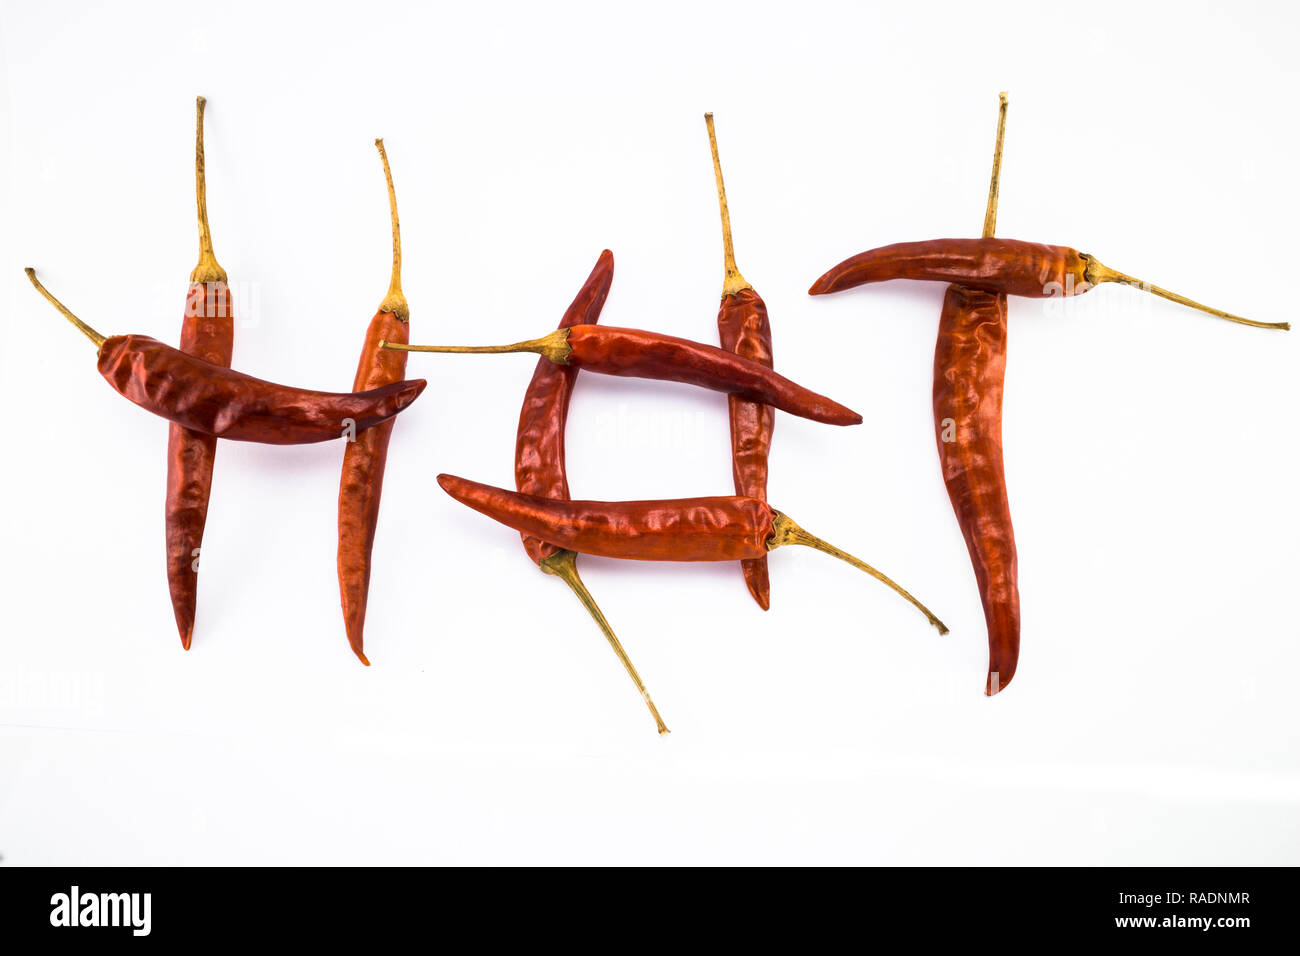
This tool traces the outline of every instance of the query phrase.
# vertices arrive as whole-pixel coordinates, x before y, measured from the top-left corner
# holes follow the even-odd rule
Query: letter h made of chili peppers
[[[424,380],[402,381],[405,355],[367,348],[354,392],[334,393],[277,385],[230,369],[233,340],[233,300],[225,272],[214,255],[207,212],[204,128],[205,99],[196,98],[196,194],[200,244],[199,262],[191,274],[179,349],[144,335],[105,336],[92,329],[43,287],[30,267],[24,271],[35,288],[97,347],[99,372],[124,398],[169,421],[165,510],[166,565],[171,601],[183,648],[191,647],[197,605],[197,576],[218,438],[273,444],[304,444],[360,435],[362,447],[372,451],[367,475],[374,495],[364,496],[367,508],[377,508],[384,456],[373,449],[386,448],[388,428],[376,429],[412,403],[426,387]],[[394,199],[394,283],[377,319],[406,312],[398,281],[400,257]],[[350,577],[368,579],[368,544],[374,532],[358,522],[366,548],[341,546],[341,552],[366,554],[366,567]],[[385,325],[372,338],[397,338],[399,330]],[[363,660],[358,623],[354,647]],[[380,371],[362,375],[368,362]],[[358,451],[348,456],[354,473]],[[364,589],[359,610],[364,615]]]

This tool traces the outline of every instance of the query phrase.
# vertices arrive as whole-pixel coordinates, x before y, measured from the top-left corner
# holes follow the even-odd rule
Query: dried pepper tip
[[[656,723],[659,735],[663,735],[669,732],[638,673],[599,607],[578,574],[576,561],[577,553],[570,550],[561,550],[540,562],[539,566],[543,572],[558,577],[566,583],[584,606],[600,628],[638,690]]]
[[[1008,686],[1015,674],[1017,664],[1013,658],[1009,669],[1004,670],[991,665],[986,680],[985,695],[991,697],[996,695]]]
[[[886,575],[852,555],[807,532],[785,514],[773,509],[773,531],[766,544],[769,551],[787,545],[803,545],[833,556],[863,571],[891,588],[919,610],[942,635],[950,632],[946,625],[916,598]]]
[[[992,238],[995,234],[1000,185],[1000,179],[1006,119],[1008,104],[1008,92],[999,93],[999,114],[992,171],[982,234],[983,238]]]
[[[407,345],[380,340],[379,348],[415,352],[452,353],[459,354],[494,354],[528,352],[539,354],[555,364],[566,365],[573,348],[568,344],[569,328],[555,330],[542,338],[501,346],[447,346]]]
[[[400,228],[395,190],[391,171],[382,138],[377,138],[374,143],[380,155],[387,184],[391,221],[393,248],[393,259],[389,291],[379,307],[379,311],[393,314],[400,321],[409,322],[409,307],[401,288],[401,249]]]
[[[1290,330],[1290,322],[1269,323],[1248,319],[1206,306],[1184,297],[1105,266],[1089,255],[1079,253],[1085,267],[1084,278],[1089,287],[1105,282],[1115,282],[1129,284],[1171,301],[1236,323],[1258,328],[1284,330]]]
[[[27,266],[24,271],[35,288],[60,312],[75,326],[95,344],[97,348],[101,348],[107,338],[89,326],[74,314],[48,291],[43,286],[36,277],[34,269]]]
[[[836,284],[840,277],[839,273],[840,267],[836,266],[817,279],[808,290],[808,294],[813,296],[817,295],[828,294],[837,291]]]
[[[200,95],[196,100],[196,151],[195,155],[196,191],[200,245],[200,258],[190,277],[191,283],[228,282],[227,274],[214,256],[207,211],[204,138],[204,116],[206,100]]]
[[[709,138],[716,183],[721,219],[724,250],[724,282],[722,294],[724,298],[752,288],[751,284],[747,282],[736,266],[729,213],[715,132],[713,114],[709,112],[704,115]]]

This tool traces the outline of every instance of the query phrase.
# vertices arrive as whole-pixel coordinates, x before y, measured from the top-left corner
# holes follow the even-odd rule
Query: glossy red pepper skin
[[[513,529],[567,550],[605,557],[655,561],[734,561],[759,557],[768,553],[767,541],[772,537],[775,512],[759,499],[735,496],[620,502],[559,500],[517,493],[445,474],[437,476],[440,485],[451,497]]]
[[[339,492],[337,564],[342,608],[347,636],[353,651],[364,664],[370,664],[364,652],[364,630],[373,552],[389,444],[395,420],[391,418],[359,433],[346,443]],[[391,386],[404,380],[408,353],[379,348],[380,340],[406,344],[409,340],[409,322],[393,313],[380,309],[372,319],[367,330],[353,385],[354,392],[362,393]]]
[[[728,398],[734,484],[737,495],[767,501],[768,459],[776,414],[771,406],[730,394]],[[766,305],[753,288],[722,296],[717,321],[722,348],[772,369],[773,363],[771,328]],[[755,601],[766,611],[770,606],[770,583],[767,559],[765,555],[741,561],[745,582]]]
[[[569,332],[567,342],[571,351],[567,359],[567,365],[611,375],[679,382],[735,395],[753,402],[769,405],[798,416],[833,425],[856,425],[863,421],[859,414],[782,376],[758,362],[706,344],[642,330],[601,326],[574,326]]]
[[[813,295],[832,293],[869,283],[898,279],[924,280],[957,283],[969,288],[1025,297],[1043,297],[1081,294],[1090,288],[1084,277],[1088,257],[1071,248],[1000,238],[960,238],[898,243],[868,250],[843,261],[821,276],[808,291]]]
[[[974,567],[985,613],[989,647],[989,670],[986,692],[992,696],[1007,685],[1016,672],[1020,639],[1020,609],[1017,576],[1017,554],[1003,467],[1002,414],[1007,338],[1007,300],[1004,295],[952,285],[945,294],[934,359],[933,402],[937,444],[945,484]]]
[[[425,380],[410,380],[362,393],[329,393],[270,383],[192,356],[147,336],[133,334],[107,338],[99,348],[98,371],[119,393],[140,407],[187,428],[232,440],[277,444],[303,444],[342,438],[345,428],[354,427],[359,432],[385,421],[409,406],[425,388]]]
[[[515,463],[516,488],[520,493],[554,499],[570,498],[566,469],[565,436],[568,412],[573,389],[579,369],[573,365],[558,365],[545,358],[539,358],[522,404],[517,432]],[[597,323],[612,284],[614,260],[610,250],[604,250],[583,286],[561,319],[558,329]],[[562,549],[523,532],[523,545],[530,558],[538,565]]]
[[[191,644],[196,612],[198,563],[209,503],[217,441],[216,436],[171,423],[169,427],[165,508],[166,565],[171,601],[183,648],[188,649]],[[217,366],[230,367],[233,349],[233,297],[224,282],[192,282],[189,288],[180,339],[180,350]]]

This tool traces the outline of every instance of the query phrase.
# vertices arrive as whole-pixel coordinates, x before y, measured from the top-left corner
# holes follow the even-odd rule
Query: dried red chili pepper
[[[1002,406],[1007,336],[1007,295],[951,284],[945,294],[936,343],[932,397],[938,452],[945,484],[974,568],[985,615],[989,649],[986,694],[994,695],[1010,682],[1016,670],[1020,640],[1020,613],[1017,553],[1003,466]],[[983,234],[987,239],[995,230],[1007,102],[1005,93],[1000,96],[998,129]]]
[[[816,421],[836,425],[861,424],[861,415],[780,375],[760,363],[705,344],[648,331],[602,326],[578,326],[554,331],[543,338],[502,346],[421,346],[381,343],[382,347],[408,351],[480,354],[518,352],[534,352],[558,364],[610,375],[679,382],[734,395]]]
[[[990,652],[986,693],[992,696],[1007,685],[1015,674],[1020,641],[1020,613],[1016,546],[1004,474],[1001,429],[1007,334],[1007,299],[1001,294],[951,284],[946,292],[941,313],[934,360],[933,401],[938,451],[945,484],[974,567],[986,619]]]
[[[438,475],[439,484],[451,497],[515,530],[572,551],[606,557],[636,560],[685,562],[706,561],[736,561],[760,557],[781,546],[796,544],[807,546],[839,558],[884,583],[916,607],[944,635],[948,629],[931,611],[889,577],[852,555],[805,531],[787,516],[757,498],[729,496],[618,502],[561,500],[517,493],[446,474]]]
[[[363,636],[371,571],[371,559],[378,518],[388,448],[395,419],[390,419],[356,435],[346,443],[339,492],[339,539],[337,559],[342,608],[348,640],[355,654],[366,667],[370,665],[363,649]],[[384,340],[404,342],[408,339],[409,307],[401,288],[401,255],[400,226],[392,176],[382,139],[375,139],[387,183],[392,232],[393,258],[389,289],[367,329],[352,389],[359,392],[399,383],[405,378],[406,353],[378,349],[378,343]]]
[[[217,440],[214,435],[169,424],[165,510],[166,561],[169,590],[175,618],[183,648],[190,649],[196,613],[198,565],[209,502]],[[196,196],[200,243],[200,259],[191,274],[180,340],[180,350],[218,366],[231,366],[234,328],[232,300],[226,273],[214,256],[206,205],[204,133],[204,97],[196,98]]]
[[[769,368],[773,367],[771,330],[766,305],[736,267],[729,214],[712,113],[705,113],[714,168],[722,226],[724,250],[724,284],[717,320],[722,348],[755,361]],[[766,501],[768,459],[776,414],[771,406],[731,395],[728,399],[734,485],[737,494]],[[770,607],[770,585],[767,556],[741,560],[741,567],[748,591],[765,611]]]
[[[41,285],[30,267],[25,272],[35,288],[97,346],[99,373],[124,397],[145,409],[182,426],[231,440],[276,444],[306,444],[339,438],[353,430],[360,432],[390,418],[409,406],[428,384],[423,380],[410,380],[360,393],[331,393],[286,386],[264,381],[192,356],[147,336],[131,334],[106,338],[78,318]]]
[[[515,461],[516,486],[521,493],[556,499],[569,499],[566,468],[565,433],[569,404],[578,369],[539,359],[522,404],[517,434]],[[523,546],[531,559],[546,573],[556,576],[566,583],[595,620],[643,698],[661,735],[669,732],[636,669],[604,615],[578,574],[576,552],[556,547],[536,537],[522,533]],[[613,255],[606,249],[559,323],[560,328],[597,323],[613,279]]]
[[[820,277],[808,291],[812,295],[834,293],[868,283],[899,279],[957,282],[968,288],[1024,297],[1045,297],[1078,295],[1103,282],[1126,283],[1185,306],[1240,324],[1261,328],[1289,330],[1288,322],[1260,322],[1211,308],[1104,266],[1091,256],[1067,247],[988,237],[973,239],[943,239],[898,243],[869,250],[844,260]]]

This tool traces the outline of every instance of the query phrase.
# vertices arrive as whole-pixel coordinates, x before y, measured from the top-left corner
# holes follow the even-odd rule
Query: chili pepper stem
[[[33,285],[50,303],[99,348],[103,346],[106,337],[97,332],[74,314],[48,291],[37,279],[33,268],[28,267],[23,270]]]
[[[402,260],[399,217],[392,175],[382,138],[377,138],[374,143],[381,157],[387,185],[390,208],[393,248],[393,258],[390,285],[386,296],[379,306],[380,311],[390,313],[404,323],[409,321],[409,306],[401,288],[401,268]]]
[[[660,736],[670,732],[660,715],[637,671],[599,607],[578,574],[576,561],[577,553],[570,550],[561,550],[542,561],[539,566],[543,572],[558,577],[568,585],[598,625],[638,690],[655,721]]]
[[[983,238],[991,238],[995,235],[999,196],[1004,137],[1008,104],[1008,93],[1004,91],[999,94],[999,115],[990,185],[982,234]]]
[[[200,95],[196,100],[196,148],[195,157],[196,193],[200,246],[200,258],[190,277],[191,283],[209,283],[213,282],[228,283],[227,274],[215,257],[211,238],[206,199],[205,151],[204,146],[204,118],[206,99]]]
[[[752,289],[752,285],[747,282],[736,266],[729,213],[723,176],[721,169],[712,112],[707,112],[705,117],[713,163],[721,218],[724,253],[724,276],[723,297],[735,294],[748,289]]]
[[[556,330],[541,338],[500,346],[449,346],[407,345],[380,340],[379,346],[386,349],[419,352],[467,354],[494,354],[528,352],[539,354],[555,364],[562,365],[568,364],[568,359],[572,351],[568,343],[569,328]]]
[[[774,510],[773,532],[767,542],[768,551],[787,545],[803,545],[833,556],[863,571],[889,587],[918,609],[941,634],[948,634],[949,628],[916,598],[886,575],[852,555],[809,533],[785,514]]]
[[[1267,323],[1245,318],[1203,305],[1187,298],[1107,267],[1090,256],[1081,254],[1081,258],[1085,259],[1085,280],[1090,287],[1105,282],[1115,282],[1129,284],[1168,300],[1232,322],[1258,328],[1285,330],[1290,330],[1290,322]]]

